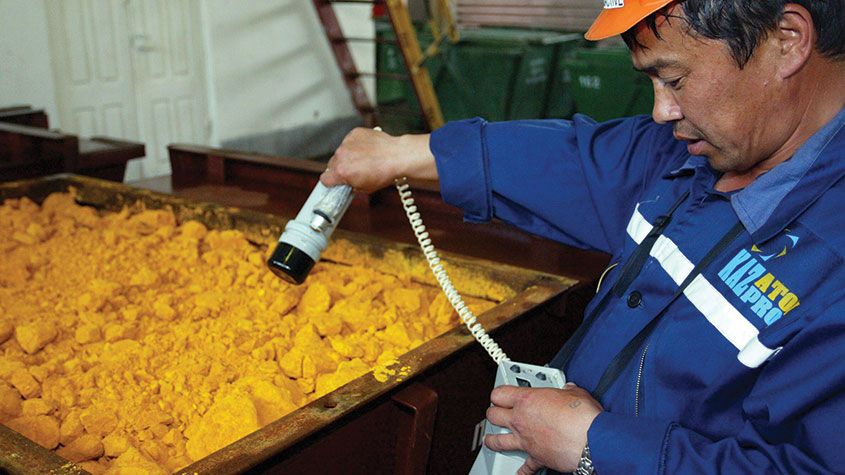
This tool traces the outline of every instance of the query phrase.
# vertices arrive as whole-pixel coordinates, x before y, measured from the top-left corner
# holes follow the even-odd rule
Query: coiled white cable
[[[434,275],[450,303],[472,335],[483,347],[497,364],[509,359],[504,352],[486,331],[465,303],[449,277],[441,262],[438,254],[433,245],[416,206],[406,178],[395,180],[395,185],[399,194],[403,207],[420,246]]]

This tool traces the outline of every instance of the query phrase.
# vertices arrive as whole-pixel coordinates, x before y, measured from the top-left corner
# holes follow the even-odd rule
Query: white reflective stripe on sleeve
[[[719,333],[740,351],[738,358],[741,363],[750,368],[756,368],[777,351],[764,346],[757,337],[759,332],[703,275],[698,274],[684,291],[685,296]],[[695,267],[670,238],[660,235],[650,253],[678,286],[681,284]],[[627,232],[632,239],[639,244],[651,230],[652,226],[639,211],[637,206],[627,227]]]
[[[627,232],[632,239],[639,245],[652,229],[653,227],[642,215],[638,210],[639,204],[636,207],[627,227]]]
[[[750,368],[757,368],[783,348],[780,347],[773,349],[767,347],[759,341],[759,337],[756,336],[746,344],[744,348],[742,348],[738,355],[738,360],[744,365]]]

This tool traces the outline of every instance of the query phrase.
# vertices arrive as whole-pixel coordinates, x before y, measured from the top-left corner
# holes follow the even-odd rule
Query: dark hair
[[[658,38],[657,25],[657,18],[682,19],[692,32],[706,38],[724,41],[728,46],[732,56],[740,67],[744,67],[753,54],[756,48],[777,25],[783,14],[784,6],[789,3],[801,5],[810,12],[818,35],[816,48],[821,54],[834,59],[845,59],[845,0],[677,0],[642,21]],[[644,46],[636,40],[637,27],[634,27],[622,34],[623,39],[631,50]],[[668,13],[672,7],[681,4],[686,18]]]

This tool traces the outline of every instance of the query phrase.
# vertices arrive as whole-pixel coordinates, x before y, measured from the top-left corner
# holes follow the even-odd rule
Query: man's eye
[[[661,79],[664,85],[668,87],[673,89],[677,89],[681,80],[679,77],[678,79],[674,79],[670,80],[666,79]]]

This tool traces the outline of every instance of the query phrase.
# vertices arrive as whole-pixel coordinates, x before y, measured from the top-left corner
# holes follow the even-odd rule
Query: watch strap
[[[574,473],[576,475],[593,475],[595,472],[590,453],[589,445],[585,445],[580,458],[579,463]]]

